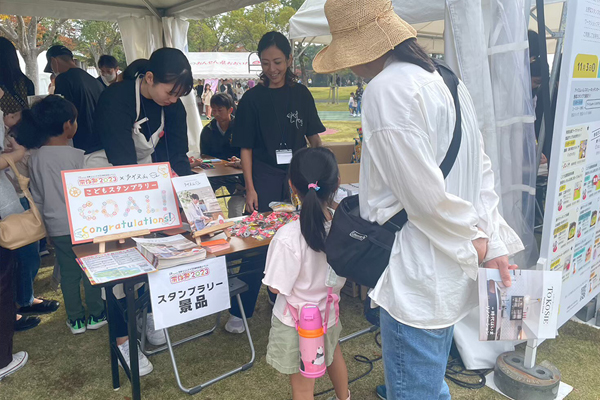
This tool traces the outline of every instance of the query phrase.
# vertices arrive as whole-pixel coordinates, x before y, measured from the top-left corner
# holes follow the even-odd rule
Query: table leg
[[[127,310],[127,317],[129,341],[130,357],[131,384],[132,386],[132,400],[141,400],[141,394],[139,370],[138,350],[137,341],[136,313],[135,302],[135,295],[134,284],[124,283],[126,296]]]
[[[105,287],[106,297],[106,310],[108,323],[109,337],[109,343],[111,367],[113,389],[117,391],[120,387],[120,383],[118,365],[118,359],[116,353],[118,350],[114,325],[113,318],[117,318],[109,311],[115,309],[113,307],[116,301],[117,301],[113,293],[113,287]]]

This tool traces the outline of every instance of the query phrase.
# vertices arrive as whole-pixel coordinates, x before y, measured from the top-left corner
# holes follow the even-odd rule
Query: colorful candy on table
[[[279,229],[288,223],[296,220],[299,218],[299,214],[282,212],[274,212],[267,216],[266,216],[255,211],[253,214],[245,218],[241,221],[237,223],[230,229],[233,236],[245,238],[254,238],[260,241],[273,237]]]

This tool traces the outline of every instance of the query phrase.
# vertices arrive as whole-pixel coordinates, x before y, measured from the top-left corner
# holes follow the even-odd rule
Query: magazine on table
[[[225,222],[223,212],[207,177],[204,173],[197,174],[173,178],[172,182],[191,229],[193,233]]]
[[[133,239],[137,244],[138,249],[149,261],[153,265],[159,269],[172,267],[180,265],[204,260],[206,257],[206,250],[181,235],[173,235],[175,236],[150,239],[142,238],[135,238]]]
[[[156,268],[135,248],[129,248],[129,249],[106,253],[102,253],[84,257],[77,259],[78,263],[86,274],[92,285],[100,284],[154,272],[156,272]]]
[[[554,271],[528,270],[510,270],[512,284],[509,288],[504,285],[497,269],[480,268],[478,280],[480,315],[480,341],[518,340],[554,338],[556,334],[562,277],[562,273]]]

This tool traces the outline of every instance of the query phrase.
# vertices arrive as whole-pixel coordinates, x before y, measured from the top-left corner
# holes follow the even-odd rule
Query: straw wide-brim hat
[[[313,68],[317,73],[324,74],[351,67],[368,63],[380,58],[399,44],[410,38],[416,38],[418,32],[395,13],[391,1],[387,0],[327,0],[324,7],[332,37],[331,43],[317,54],[313,62]]]

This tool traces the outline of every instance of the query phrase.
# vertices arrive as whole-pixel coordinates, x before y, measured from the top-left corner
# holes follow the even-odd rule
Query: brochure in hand
[[[138,250],[147,258],[152,265],[159,269],[167,268],[204,260],[206,257],[206,250],[200,247],[195,243],[187,239],[181,235],[176,235],[169,237],[157,238],[153,239],[139,238],[132,239],[136,241]]]
[[[554,338],[556,334],[562,277],[562,273],[554,271],[524,270],[510,270],[512,285],[507,288],[503,283],[498,270],[481,268],[478,276],[480,316],[480,341],[518,340]]]

